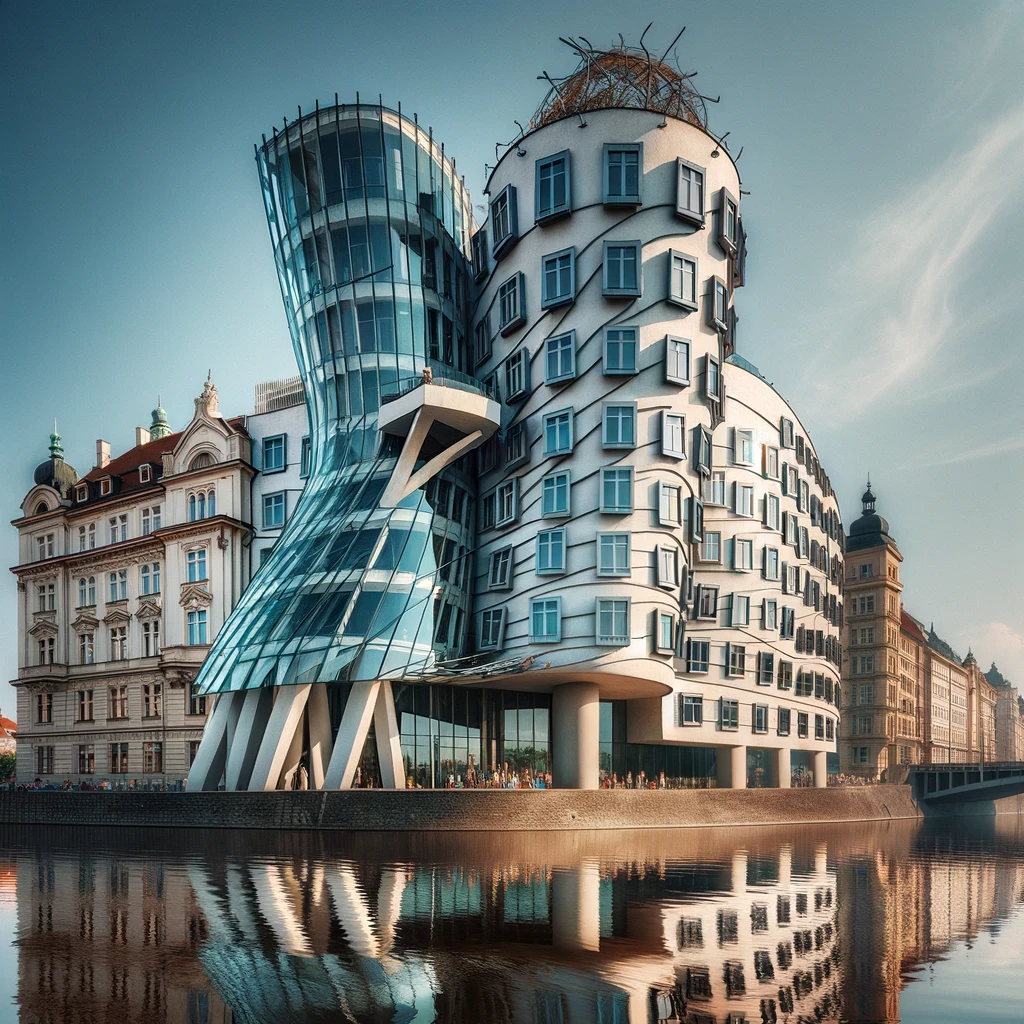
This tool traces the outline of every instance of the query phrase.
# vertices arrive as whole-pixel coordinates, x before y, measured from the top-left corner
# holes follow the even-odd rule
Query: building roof
[[[0,711],[0,739],[3,739],[6,734],[13,738],[17,735],[17,723],[9,718],[4,717]]]
[[[50,435],[49,458],[40,464],[35,470],[33,476],[34,484],[49,486],[58,491],[62,497],[67,497],[78,476],[77,471],[65,461],[63,448],[60,436],[56,431],[56,423],[54,433]]]
[[[96,481],[108,476],[123,477],[136,470],[143,465],[160,463],[163,454],[173,450],[182,433],[180,431],[135,447],[112,459],[104,467],[95,467],[82,477],[83,481]]]
[[[932,624],[929,630],[927,641],[929,646],[938,653],[948,659],[954,661],[958,664],[962,664],[963,660],[955,650],[948,643],[938,636],[934,629],[934,624]]]
[[[927,639],[918,621],[901,608],[901,628],[916,640],[923,644],[927,643]]]
[[[847,536],[846,547],[847,552],[885,546],[889,546],[899,552],[895,541],[890,535],[888,522],[875,511],[876,497],[871,488],[869,479],[866,491],[862,496],[862,515],[850,525]]]

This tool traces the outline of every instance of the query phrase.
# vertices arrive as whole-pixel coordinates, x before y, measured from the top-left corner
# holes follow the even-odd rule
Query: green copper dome
[[[152,412],[152,421],[150,429],[150,436],[152,440],[157,440],[169,436],[172,432],[167,418],[167,414],[160,404],[160,399],[158,395],[158,405]]]

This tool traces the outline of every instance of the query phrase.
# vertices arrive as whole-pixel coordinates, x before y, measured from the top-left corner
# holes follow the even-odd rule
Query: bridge
[[[908,780],[915,798],[932,806],[948,803],[975,801],[990,801],[1013,796],[1024,795],[1024,762],[998,762],[981,765],[955,764],[915,765],[910,768]]]

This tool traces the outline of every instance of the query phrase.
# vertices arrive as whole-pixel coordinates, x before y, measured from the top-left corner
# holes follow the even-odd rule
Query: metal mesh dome
[[[707,110],[705,100],[690,83],[695,73],[685,74],[664,58],[655,58],[644,48],[642,36],[640,48],[631,48],[621,42],[619,48],[599,50],[570,39],[561,39],[579,55],[579,64],[573,73],[559,80],[543,76],[552,85],[530,122],[532,127],[539,127],[565,117],[606,108],[633,108],[659,112],[707,129]]]

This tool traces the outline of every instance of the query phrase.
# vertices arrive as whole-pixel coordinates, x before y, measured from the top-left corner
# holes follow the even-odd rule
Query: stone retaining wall
[[[922,817],[908,786],[875,786],[830,789],[688,790],[656,791],[548,791],[466,790],[188,793],[0,791],[0,824],[86,825],[288,830],[413,831],[532,831],[761,825],[901,819]]]

